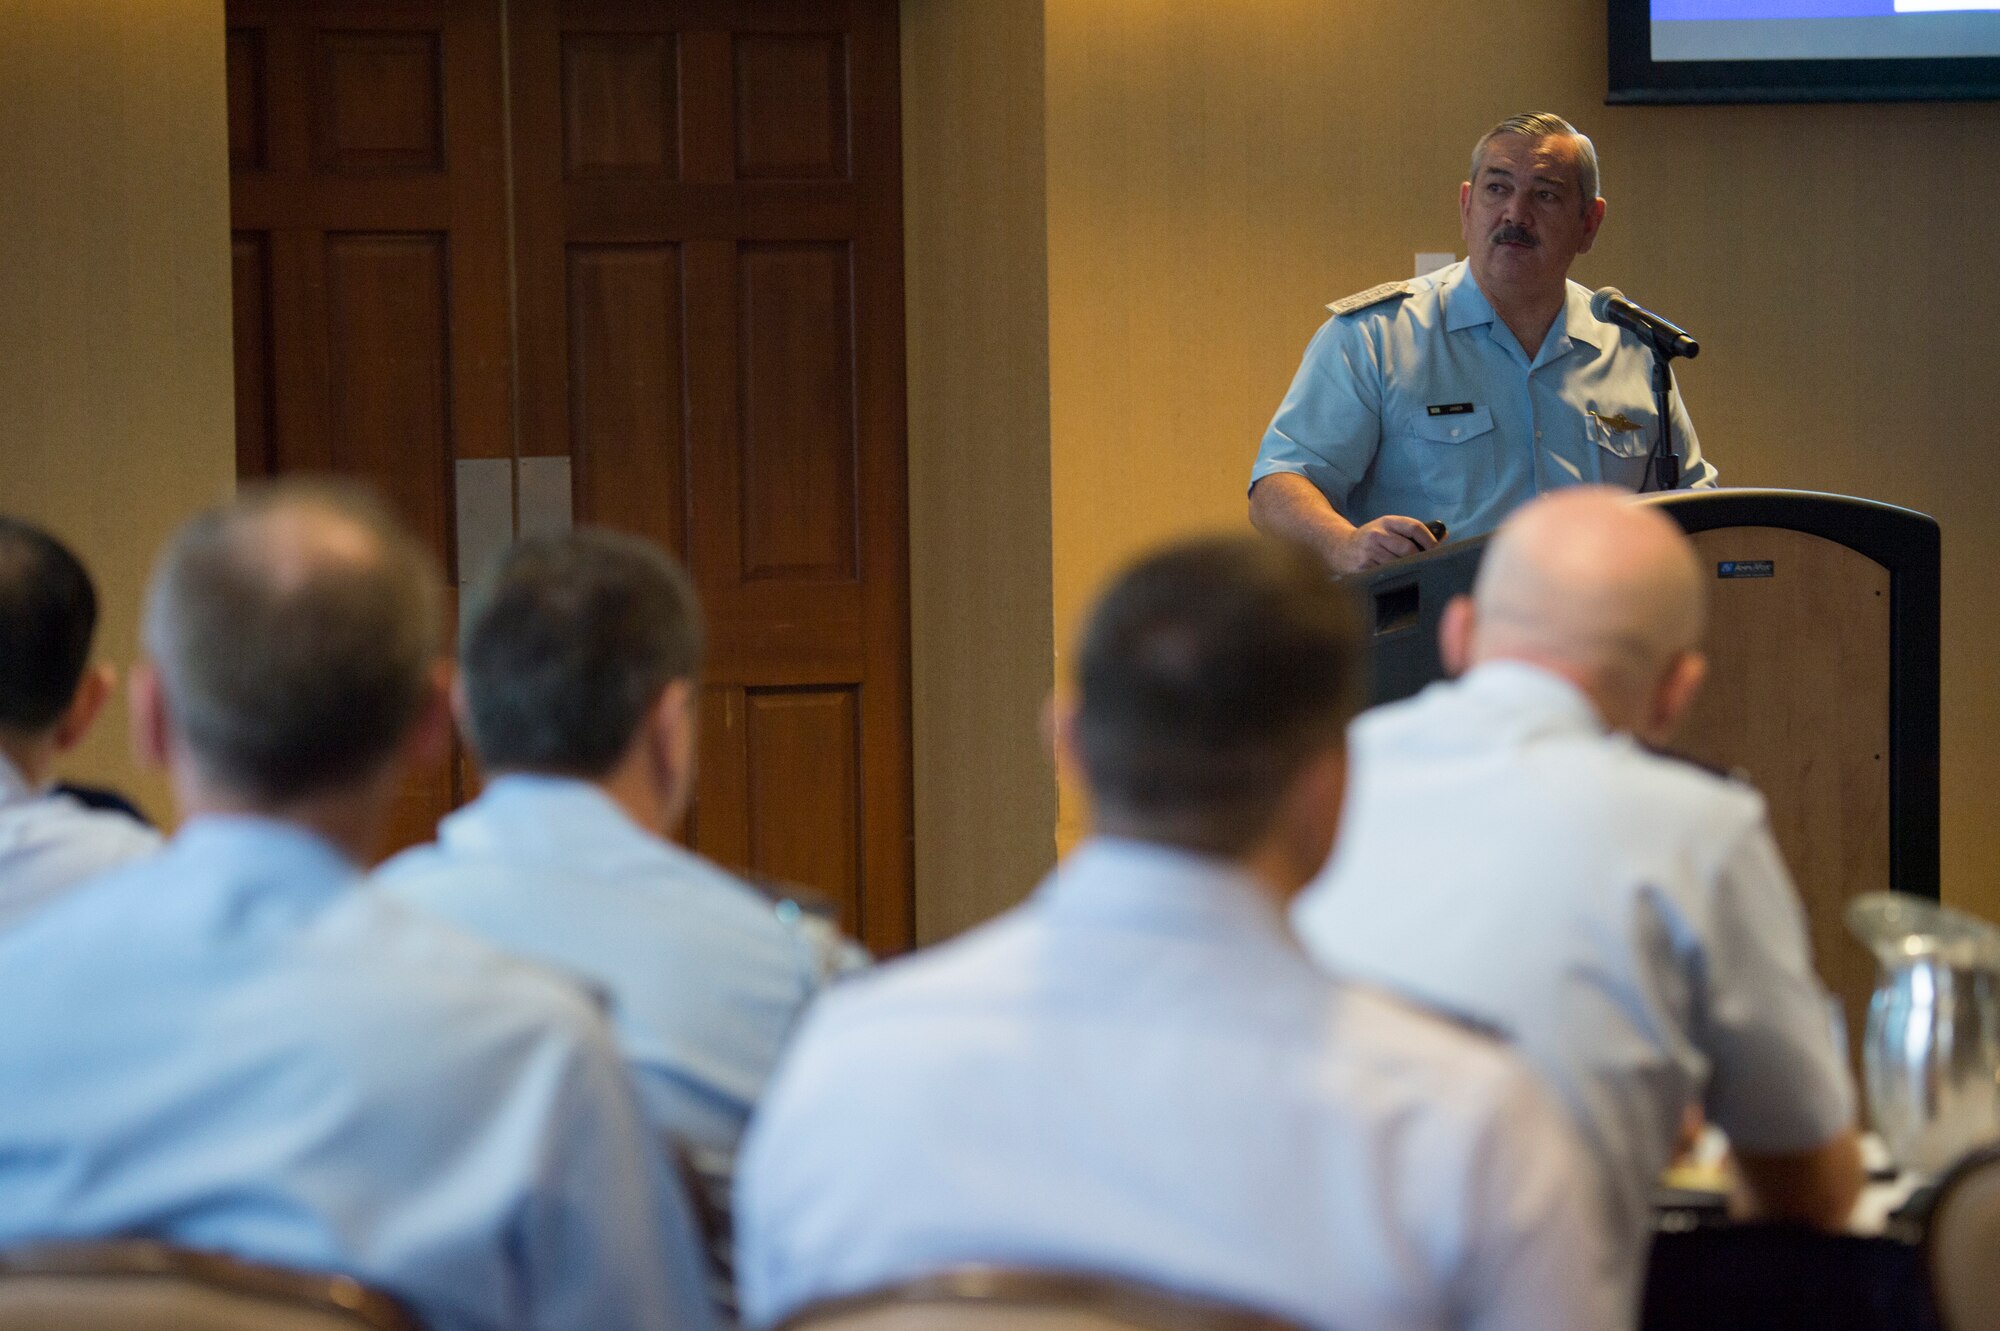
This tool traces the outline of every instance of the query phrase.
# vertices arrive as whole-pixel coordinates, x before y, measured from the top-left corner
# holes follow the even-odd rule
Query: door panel
[[[852,273],[846,244],[786,242],[740,246],[737,257],[740,296],[738,311],[742,541],[740,575],[744,580],[853,581],[856,572],[854,367],[850,335]]]
[[[849,178],[848,51],[844,33],[736,33],[733,40],[736,179],[743,180],[843,180]]]
[[[811,884],[838,901],[855,901],[859,888],[857,825],[861,804],[858,776],[860,750],[858,688],[745,689],[745,765],[749,786],[750,863],[775,878]]]
[[[684,314],[678,245],[576,245],[569,248],[567,315],[571,388],[571,434],[576,506],[593,521],[646,535],[675,553],[685,554],[683,512],[686,497],[682,328]]]
[[[266,476],[274,470],[272,412],[273,408],[272,277],[269,233],[238,233],[232,236],[233,337],[237,472],[240,477]]]
[[[315,164],[320,171],[364,175],[398,171],[441,172],[446,168],[443,132],[441,51],[438,31],[340,31],[321,28],[312,39],[312,134]]]
[[[672,180],[679,175],[678,50],[672,34],[616,34],[572,33],[561,38],[564,162],[566,176],[653,176]]]
[[[427,547],[442,552],[450,547],[449,437],[446,402],[448,378],[445,240],[438,234],[337,233],[326,236],[323,266],[328,366],[328,426],[324,455],[311,459],[316,468],[375,479],[392,506],[410,522]]]

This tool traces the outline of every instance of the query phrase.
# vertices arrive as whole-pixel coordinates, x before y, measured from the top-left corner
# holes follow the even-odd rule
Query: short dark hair
[[[86,667],[97,618],[97,599],[90,576],[73,552],[44,530],[19,519],[0,516],[0,730],[33,735],[53,728],[70,706]]]
[[[1346,591],[1332,581],[1320,559],[1301,546],[1260,536],[1202,538],[1171,546],[1133,565],[1104,592],[1084,628],[1079,656],[1078,741],[1093,799],[1102,809],[1162,840],[1211,853],[1232,854],[1248,849],[1268,827],[1281,793],[1313,754],[1341,741],[1359,699],[1360,621]]]
[[[471,741],[487,769],[538,771],[596,779],[610,772],[628,751],[647,711],[671,681],[697,676],[704,646],[699,600],[684,570],[656,545],[635,536],[598,529],[526,538],[506,550],[472,593],[461,632],[459,660]]]
[[[276,804],[340,787],[372,774],[390,759],[421,711],[440,644],[440,580],[432,558],[367,492],[348,485],[323,481],[288,481],[246,488],[235,503],[201,514],[170,541],[151,584],[143,628],[146,649],[159,673],[175,727],[206,774],[244,797]]]

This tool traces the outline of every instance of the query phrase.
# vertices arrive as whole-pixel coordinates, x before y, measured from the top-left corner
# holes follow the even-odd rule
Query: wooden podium
[[[1853,895],[1891,888],[1936,899],[1939,893],[1939,744],[1941,540],[1936,521],[1916,512],[1854,498],[1782,490],[1726,489],[1647,496],[1687,531],[1710,578],[1709,676],[1676,746],[1698,760],[1744,774],[1768,799],[1774,832],[1805,904],[1819,973],[1844,1002],[1851,1039],[1858,1042],[1874,977],[1874,960],[1846,931],[1841,914]],[[1436,647],[1437,622],[1451,596],[1470,590],[1487,538],[1453,543],[1357,578],[1371,620],[1371,702],[1405,697],[1442,675]]]

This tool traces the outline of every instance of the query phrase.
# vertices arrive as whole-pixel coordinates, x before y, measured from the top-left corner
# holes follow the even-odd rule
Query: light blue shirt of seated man
[[[741,1294],[748,1323],[763,1327],[807,1304],[967,1263],[1103,1271],[1209,1295],[1334,1331],[1440,1331],[1444,1328],[1604,1331],[1578,1308],[1597,1308],[1583,1206],[1592,1182],[1556,1110],[1506,1048],[1371,989],[1318,975],[1264,895],[1224,863],[1139,842],[1098,839],[1080,846],[1022,909],[962,939],[843,986],[816,1009],[750,1134],[739,1197]]]
[[[1318,1331],[1605,1331],[1619,1321],[1600,1272],[1585,1161],[1564,1117],[1507,1048],[1440,1017],[1318,972],[1288,931],[1283,909],[1323,861],[1337,825],[1344,765],[1341,735],[1359,674],[1357,617],[1311,551],[1254,538],[1219,538],[1167,548],[1128,570],[1102,598],[1083,634],[1076,701],[1061,705],[1055,729],[1065,763],[1088,783],[1096,830],[1021,907],[955,941],[848,981],[816,1005],[750,1128],[738,1181],[742,1297],[749,1322],[764,1327],[808,1305],[968,1264],[1120,1276],[1282,1317]]]
[[[737,1140],[800,1013],[826,983],[866,958],[830,924],[760,891],[668,839],[684,818],[694,779],[696,687],[703,637],[699,601],[684,572],[662,550],[632,535],[583,529],[521,541],[503,554],[470,592],[460,642],[459,715],[491,782],[477,800],[442,820],[435,843],[410,850],[383,867],[377,878],[385,892],[519,954],[562,969],[602,993],[653,1125],[691,1167],[706,1200],[719,1301],[732,1298],[728,1206]]]
[[[160,835],[125,814],[90,808],[68,794],[31,787],[5,755],[0,753],[0,931],[7,928],[68,889],[106,869],[159,850]]]
[[[737,1141],[803,1009],[832,977],[863,964],[866,956],[833,927],[790,902],[775,902],[719,866],[638,826],[614,801],[588,780],[514,773],[495,778],[476,801],[443,819],[436,843],[407,850],[377,871],[376,881],[390,897],[582,979],[605,995],[620,1049],[632,1068],[649,1121],[684,1152],[712,1207],[727,1209]]]
[[[692,1216],[650,1138],[601,1017],[574,987],[361,888],[360,873],[329,844],[288,824],[254,818],[197,818],[163,854],[96,879],[0,936],[0,1116],[0,1245],[138,1233],[303,1269],[343,1271],[396,1293],[436,1331],[701,1329],[712,1324]]]

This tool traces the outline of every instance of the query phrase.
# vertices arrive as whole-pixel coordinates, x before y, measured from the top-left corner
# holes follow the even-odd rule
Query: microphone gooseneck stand
[[[1671,491],[1681,487],[1681,461],[1673,443],[1670,398],[1674,386],[1670,363],[1676,356],[1696,354],[1684,348],[1699,345],[1684,337],[1679,342],[1657,333],[1645,337],[1653,356],[1652,388],[1658,426],[1640,491]]]

